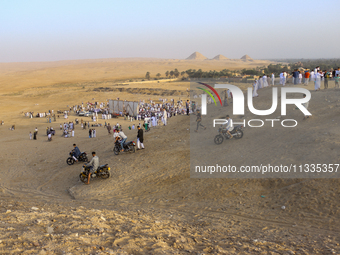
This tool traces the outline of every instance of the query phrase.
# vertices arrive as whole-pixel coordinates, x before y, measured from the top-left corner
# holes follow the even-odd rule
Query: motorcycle
[[[124,152],[133,152],[133,153],[135,152],[135,148],[136,144],[134,141],[130,141],[128,142],[123,144]],[[115,155],[119,155],[119,154],[121,150],[121,146],[118,140],[115,143],[115,145],[113,149]]]
[[[78,162],[88,162],[88,160],[86,152],[82,152],[77,158]],[[75,162],[75,160],[72,155],[72,151],[68,154],[70,154],[70,158],[69,156],[66,161],[68,165],[73,165]]]
[[[99,178],[106,179],[110,177],[110,167],[108,167],[108,164],[106,164],[98,167],[98,168],[95,172],[91,174],[91,178]],[[83,165],[83,170],[82,170],[79,176],[81,182],[86,183],[88,178],[88,176],[90,173],[90,166]]]
[[[221,127],[220,127],[218,131],[219,134],[215,136],[214,141],[215,143],[219,145],[220,144],[225,140],[223,139],[230,139],[230,135],[227,132],[227,130]],[[231,131],[230,132],[233,138],[234,137],[236,139],[241,139],[243,136],[242,125],[237,125],[239,126],[235,126],[233,130]]]

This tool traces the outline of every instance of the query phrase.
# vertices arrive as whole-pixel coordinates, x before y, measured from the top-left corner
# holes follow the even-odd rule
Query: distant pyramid
[[[220,54],[216,56],[212,59],[217,60],[227,60],[228,58]]]
[[[245,54],[244,56],[240,58],[243,60],[253,60],[250,56],[246,55]]]
[[[199,52],[195,52],[192,54],[187,58],[185,59],[190,60],[203,60],[208,58],[206,57],[200,53]]]

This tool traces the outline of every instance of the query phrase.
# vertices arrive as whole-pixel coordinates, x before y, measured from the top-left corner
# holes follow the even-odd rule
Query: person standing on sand
[[[267,87],[268,87],[267,76],[264,74],[262,78],[262,83],[264,88]]]
[[[339,74],[336,74],[335,79],[334,77],[335,81],[335,88],[339,88],[339,78],[340,78]]]
[[[187,100],[186,105],[186,114],[189,115],[189,109],[190,105],[189,100]]]
[[[304,86],[308,86],[309,81],[310,77],[310,74],[308,69],[306,72],[305,70],[305,76],[304,74],[305,81],[304,82]]]
[[[262,77],[261,75],[258,80],[258,89],[259,89],[263,88]]]
[[[299,75],[298,73],[299,82],[297,83],[301,84],[302,82],[302,77],[303,77],[300,70],[299,72],[298,70]]]
[[[165,109],[164,107],[163,114],[163,123],[165,127],[167,124],[167,115],[168,115],[166,110]]]
[[[140,127],[139,125],[137,128],[138,129],[137,134],[137,150],[140,150],[141,148],[144,149],[143,138],[143,131]]]
[[[37,127],[36,126],[35,131],[37,135],[38,131]]]
[[[29,139],[32,140],[32,133],[30,131],[29,135]]]
[[[275,84],[275,75],[273,72],[271,75],[271,83],[273,87]]]
[[[258,88],[258,83],[257,79],[255,79],[253,85],[253,97],[258,97],[259,96],[257,92]]]
[[[280,85],[283,85],[283,72],[281,72],[279,76],[280,76]]]
[[[35,131],[33,135],[33,139],[36,140],[37,140],[37,131]]]
[[[317,73],[315,73],[315,81],[314,79],[315,91],[316,91],[320,90],[321,82],[321,73],[320,73],[321,71]]]
[[[205,131],[206,127],[201,124],[202,119],[200,110],[198,108],[197,113],[197,120],[196,118],[197,126],[197,130],[196,128],[195,132],[198,132],[198,129],[201,125],[204,129]]]
[[[292,74],[292,84],[297,85],[298,84],[299,74],[298,69],[295,69]]]
[[[110,125],[110,124],[109,122],[107,126],[108,134],[111,134],[111,129],[112,129]]]
[[[330,71],[329,73],[326,69],[324,72],[324,89],[328,89],[328,81],[330,77]]]
[[[145,129],[146,132],[148,129],[148,127],[149,123],[147,121],[146,123],[144,119],[144,124],[143,125]]]
[[[282,85],[285,86],[287,78],[287,73],[285,70],[283,73],[283,78]]]

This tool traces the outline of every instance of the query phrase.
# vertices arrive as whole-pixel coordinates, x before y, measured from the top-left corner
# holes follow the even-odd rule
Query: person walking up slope
[[[201,124],[202,118],[200,110],[198,108],[197,113],[197,120],[196,118],[197,126],[197,130],[196,128],[195,132],[198,132],[198,129],[200,126],[204,128],[205,129],[207,128]]]

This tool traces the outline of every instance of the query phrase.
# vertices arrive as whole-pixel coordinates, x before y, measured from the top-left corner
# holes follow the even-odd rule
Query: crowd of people
[[[321,90],[321,83],[323,82],[325,90],[329,87],[329,81],[334,80],[334,88],[339,88],[340,72],[340,67],[335,68],[332,70],[320,70],[320,66],[316,66],[314,70],[304,70],[294,69],[290,76],[286,71],[282,71],[279,76],[279,85],[285,86],[289,82],[294,85],[303,84],[304,86],[308,86],[309,82],[314,82],[314,87],[315,91]],[[253,82],[253,98],[258,96],[257,90],[265,87],[277,85],[276,80],[274,73],[273,72],[269,78],[265,75],[261,76]]]
[[[73,137],[74,137],[75,133],[75,125],[73,121],[69,122],[64,122],[64,124],[60,124],[60,130],[62,130],[63,131],[62,136],[66,138]]]
[[[169,100],[165,99],[159,99],[159,102],[155,102],[151,100],[149,102],[141,101],[139,103],[139,108],[137,116],[129,116],[128,114],[120,113],[125,120],[131,118],[131,121],[140,121],[135,124],[127,125],[128,130],[133,130],[137,129],[137,149],[144,149],[143,131],[149,131],[153,127],[164,125],[167,125],[168,119],[174,116],[186,114],[189,114],[189,101],[180,100],[176,101],[173,99]],[[75,125],[80,124],[81,129],[87,129],[89,138],[95,138],[97,134],[96,130],[93,126],[101,128],[102,124],[98,123],[98,119],[91,118],[91,122],[95,122],[94,124],[82,119],[79,122],[77,117],[75,121],[71,121],[60,123],[60,129],[62,132],[62,137],[69,138],[75,136]],[[78,115],[82,111],[92,111],[96,113],[101,112],[102,115],[109,115],[110,113],[108,103],[88,102],[69,107],[69,110],[65,111],[60,111],[60,114],[63,114],[68,117],[73,112]],[[104,126],[110,135],[112,130],[114,134],[117,138],[117,133],[121,144],[121,149],[124,150],[123,145],[127,138],[123,131],[122,126],[118,123],[112,127],[105,119],[105,124]],[[45,132],[50,142],[56,131],[51,127],[47,127]],[[38,129],[33,132],[29,132],[29,136],[30,140],[37,140]],[[54,113],[53,111],[49,111],[44,114],[50,118]],[[34,116],[34,112],[27,112],[24,116],[29,117]]]

